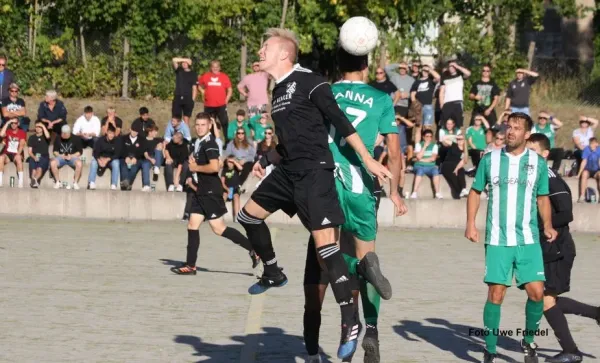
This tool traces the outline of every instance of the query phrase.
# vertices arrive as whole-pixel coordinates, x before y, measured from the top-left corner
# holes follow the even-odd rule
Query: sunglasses
[[[490,70],[484,70],[486,69],[482,70],[483,73],[488,73],[492,71]]]
[[[237,135],[245,135],[245,132],[237,132]]]
[[[546,120],[549,118],[545,117],[538,117],[538,120],[542,120],[542,119]]]
[[[0,63],[0,66],[4,67],[5,65],[6,67],[6,63]]]
[[[10,90],[9,91],[9,92],[16,93],[18,92],[18,90],[12,89]]]
[[[384,72],[376,72],[376,74],[384,74]]]
[[[265,135],[271,135],[274,133],[270,132],[266,132]]]

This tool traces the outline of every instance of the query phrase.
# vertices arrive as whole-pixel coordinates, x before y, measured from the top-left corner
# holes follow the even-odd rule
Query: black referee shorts
[[[542,240],[541,245],[544,257],[545,287],[545,295],[559,295],[570,291],[571,271],[574,263],[575,255],[575,246],[570,233],[559,233],[558,239],[551,243]]]
[[[206,220],[212,220],[217,219],[221,217],[227,213],[227,209],[222,195],[203,195],[193,194],[191,197],[191,201],[190,214],[199,214],[204,216]]]
[[[291,171],[282,166],[278,166],[269,174],[252,194],[251,199],[264,209],[270,213],[281,210],[291,217],[297,213],[302,224],[310,231],[320,230],[326,228],[337,227],[345,223],[345,217],[341,209],[337,195],[333,171],[332,169],[315,169],[299,171]]]
[[[176,96],[172,103],[172,117],[180,119],[184,116],[190,118],[193,111],[194,105],[194,100],[190,97],[180,96]]]

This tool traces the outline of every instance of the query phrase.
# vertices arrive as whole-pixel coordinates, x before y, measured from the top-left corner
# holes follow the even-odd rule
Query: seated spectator
[[[438,147],[433,138],[433,132],[427,128],[423,133],[422,141],[415,146],[415,153],[416,161],[414,165],[414,171],[415,177],[411,199],[418,199],[418,190],[423,176],[427,175],[432,179],[435,192],[435,196],[438,200],[444,198],[440,192],[440,180],[439,171],[436,162],[438,155]]]
[[[82,146],[84,148],[88,147],[93,149],[95,141],[97,140],[100,135],[101,131],[101,122],[98,117],[94,115],[93,108],[90,106],[86,106],[84,109],[84,114],[77,119],[74,124],[73,129],[73,134],[81,138]]]
[[[26,115],[26,105],[24,99],[19,97],[19,93],[20,87],[15,83],[11,83],[8,92],[9,96],[2,100],[2,120],[8,120],[13,118],[17,118],[19,122],[19,127],[26,132],[29,130],[30,120]]]
[[[175,191],[182,192],[188,169],[188,159],[190,155],[189,143],[184,138],[182,132],[178,131],[173,136],[172,142],[167,145],[164,152],[165,158],[165,180],[167,187],[167,191],[171,192]]]
[[[17,118],[12,118],[7,121],[0,131],[0,138],[4,138],[5,147],[3,148],[3,152],[0,156],[0,188],[2,185],[4,166],[10,162],[14,162],[17,170],[18,182],[18,188],[23,188],[23,162],[24,158],[23,151],[26,145],[26,132],[19,128],[19,122]]]
[[[256,117],[251,117],[249,126],[253,135],[254,146],[256,147],[258,143],[259,143],[265,139],[265,132],[269,129],[273,132],[273,128],[268,122],[268,113],[265,111],[260,114],[260,118]]]
[[[150,162],[145,159],[144,155],[146,151],[145,137],[141,136],[141,128],[137,127],[131,129],[129,134],[125,135],[121,138],[120,173],[121,181],[121,190],[131,191],[136,177],[140,169],[147,169],[142,171],[142,191],[146,192],[151,190],[149,176]]]
[[[577,177],[580,179],[579,198],[578,202],[585,202],[585,192],[587,188],[587,184],[588,178],[596,179],[598,190],[600,190],[600,148],[598,148],[598,141],[595,137],[589,138],[589,145],[586,146],[582,154],[582,159]]]
[[[551,149],[547,159],[554,161],[551,168],[556,174],[559,171],[562,160],[564,157],[564,149],[555,147],[555,132],[563,126],[562,122],[545,111],[541,111],[538,117],[538,123],[535,124],[531,132],[533,134],[537,133],[544,134],[549,140]]]
[[[119,182],[120,174],[120,168],[121,142],[116,136],[116,129],[112,124],[107,127],[105,135],[97,140],[94,146],[92,160],[90,164],[90,169],[88,179],[88,189],[95,190],[97,185],[95,183],[97,175],[102,177],[107,168],[111,170],[111,190],[117,190],[117,186]]]
[[[508,127],[508,120],[509,116],[512,112],[511,113],[510,109],[504,111],[501,115],[499,124],[498,122],[490,128],[486,134],[486,142],[489,144],[493,142],[496,134],[499,133],[506,135]]]
[[[277,143],[274,138],[274,132],[272,126],[268,126],[264,129],[263,134],[264,139],[258,143],[256,151],[256,162],[262,157],[267,154],[276,147]]]
[[[140,117],[136,118],[132,123],[131,127],[133,128],[134,126],[138,128],[138,130],[141,125],[142,132],[147,135],[148,131],[147,129],[152,126],[156,125],[153,119],[151,117],[150,119],[149,111],[147,107],[142,107],[139,109],[139,113]]]
[[[189,127],[185,122],[184,123],[181,119],[173,117],[170,123],[168,123],[165,132],[164,139],[164,143],[167,144],[170,142],[173,136],[177,132],[181,132],[184,138],[190,143],[192,138]]]
[[[499,132],[495,132],[493,138],[493,142],[489,143],[487,147],[484,152],[484,154],[485,154],[494,150],[499,150],[504,148],[506,143],[506,134],[498,131]]]
[[[83,149],[81,140],[78,136],[72,135],[70,126],[66,125],[62,125],[60,137],[56,137],[53,149],[53,153],[55,157],[50,164],[53,177],[56,182],[54,188],[57,189],[64,187],[60,180],[59,171],[63,166],[67,165],[75,170],[74,180],[73,181],[72,188],[76,190],[80,189],[78,183],[80,179],[82,170],[82,163],[80,159]],[[71,186],[65,183],[66,190],[71,188]]]
[[[449,148],[441,165],[441,172],[450,187],[452,198],[457,200],[467,196],[469,192],[466,188],[465,169],[464,171],[465,159],[465,151],[466,147],[465,142],[465,138],[463,135],[459,135],[456,139],[456,143],[453,143]]]
[[[50,134],[43,122],[39,121],[35,123],[35,134],[30,136],[27,143],[28,144],[30,183],[31,188],[39,188],[39,183],[42,177],[48,170],[50,161],[49,154]]]
[[[160,174],[160,166],[162,166],[164,161],[163,148],[163,139],[158,136],[158,127],[154,124],[147,126],[145,130],[147,134],[146,139],[146,150],[144,154],[146,160],[148,160],[153,168],[153,181],[156,182]],[[139,129],[140,125],[135,125],[136,128]]]
[[[598,124],[598,120],[584,116],[580,116],[579,123],[580,127],[574,130],[572,134],[572,138],[575,146],[575,151],[574,149],[573,155],[576,159],[577,165],[581,165],[582,157],[583,150],[589,145],[589,141],[594,135],[594,131]]]
[[[445,154],[448,149],[455,143],[458,135],[462,135],[462,131],[456,127],[456,122],[451,118],[445,121],[444,127],[439,130],[439,141],[440,143],[438,164],[442,162],[445,158]]]
[[[232,201],[232,215],[234,222],[240,209],[240,173],[243,169],[243,165],[238,162],[235,157],[229,156],[226,160],[222,173],[221,179],[224,190],[224,201]]]
[[[115,137],[120,137],[122,133],[123,121],[117,116],[115,107],[108,107],[107,110],[107,115],[101,121],[101,131],[102,135],[105,135],[110,124],[115,130]]]
[[[232,141],[230,141],[224,153],[224,157],[234,156],[243,167],[243,169],[240,174],[240,185],[244,184],[250,173],[254,164],[254,160],[256,153],[255,149],[248,141],[246,132],[244,128],[238,128],[236,132],[235,137]]]
[[[46,127],[52,134],[53,139],[56,139],[56,136],[62,132],[62,127],[67,124],[67,110],[62,101],[57,99],[57,92],[53,90],[46,91],[45,100],[39,104],[37,120],[45,123]]]
[[[486,134],[489,124],[485,118],[480,115],[476,115],[473,120],[473,126],[468,127],[465,134],[467,142],[468,149],[469,149],[468,153],[471,158],[475,170],[478,166],[484,151],[487,145],[486,142]]]
[[[229,122],[227,132],[227,140],[232,140],[236,137],[236,133],[239,128],[243,128],[245,130],[247,139],[251,140],[252,138],[250,123],[250,120],[246,120],[246,113],[243,109],[239,109],[236,113],[236,119]],[[262,116],[256,116],[252,117],[252,122],[254,122]]]

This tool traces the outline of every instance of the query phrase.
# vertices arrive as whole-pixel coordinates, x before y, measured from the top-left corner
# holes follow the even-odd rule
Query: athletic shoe
[[[261,260],[259,256],[253,251],[249,252],[249,254],[252,261],[252,268],[254,269],[259,265]]]
[[[62,186],[61,182],[59,181],[57,181],[54,186],[54,189],[60,189]]]
[[[463,188],[460,194],[460,198],[467,197],[469,195],[469,191],[465,188],[464,190]]]
[[[80,188],[78,184],[79,183],[73,183],[73,189],[75,190],[79,190]]]
[[[110,189],[113,190],[117,190],[117,186],[115,185],[111,185]]]
[[[413,192],[410,197],[412,199],[417,199],[418,197],[417,193],[415,192]]]
[[[306,358],[306,363],[322,363],[322,360],[320,354],[317,354],[315,355],[308,356],[307,360]]]
[[[90,182],[88,188],[90,190],[94,190],[96,189],[96,185],[95,182]]]
[[[128,180],[124,180],[120,183],[121,185],[121,189],[122,191],[126,191],[128,189],[129,185],[129,181]]]
[[[30,183],[30,187],[33,188],[38,188],[38,184],[37,186],[36,181],[34,178],[31,178]]]
[[[436,199],[443,199],[443,195],[440,193],[436,193],[435,196]]]
[[[357,323],[353,325],[342,324],[341,329],[341,336],[340,343],[337,354],[338,358],[343,360],[348,358],[353,355],[357,348],[358,342],[358,338],[361,332],[362,328],[362,324],[358,320]]]
[[[526,363],[538,363],[538,358],[537,353],[536,351],[538,347],[537,344],[533,343],[527,343],[523,340],[521,340],[521,348],[524,354],[525,354],[524,361]]]
[[[174,192],[175,190],[175,189],[174,185],[169,185],[168,190],[166,191],[170,192]]]
[[[151,187],[149,186],[143,186],[142,191],[143,192],[149,192],[151,191]]]
[[[379,347],[378,334],[377,327],[372,325],[367,324],[366,332],[363,338],[362,347],[365,352],[364,357],[364,363],[380,363],[380,356]]]
[[[568,353],[562,352],[550,358],[548,358],[544,361],[551,363],[570,363],[581,362],[583,359],[581,352],[577,351],[579,352],[573,353]]]
[[[178,267],[174,267],[170,269],[173,272],[180,275],[196,275],[196,267],[191,267],[184,263],[182,266]]]
[[[154,182],[158,181],[160,172],[160,168],[157,166],[154,167],[153,180]]]
[[[177,185],[176,190],[178,192],[183,192],[183,186],[181,185]]]
[[[282,272],[280,271],[277,275],[273,276],[268,276],[264,274],[260,277],[258,282],[251,286],[248,290],[249,294],[254,295],[261,294],[265,292],[270,288],[277,287],[281,287],[285,286],[288,282],[287,276]]]
[[[483,363],[496,363],[497,354],[493,353],[495,354],[490,353],[486,350],[484,350],[484,358]]]
[[[181,220],[183,221],[181,222],[185,222],[189,221],[190,215],[190,213],[184,213]]]
[[[19,180],[18,183],[18,188],[23,188],[24,185],[23,180]]]
[[[378,256],[373,252],[368,252],[361,260],[357,266],[357,273],[374,286],[379,295],[385,300],[389,300],[392,296],[392,291],[391,284],[381,271]]]

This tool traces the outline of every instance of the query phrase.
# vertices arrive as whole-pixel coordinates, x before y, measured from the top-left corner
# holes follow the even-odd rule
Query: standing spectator
[[[248,75],[244,76],[237,86],[237,88],[241,95],[246,98],[248,113],[250,117],[266,112],[266,108],[268,101],[268,88],[269,76],[267,72],[260,71],[259,62],[254,62],[252,66],[253,73]]]
[[[7,68],[7,58],[3,53],[0,57],[0,101],[1,101],[8,97],[7,91],[10,89],[10,85],[15,82],[15,78],[13,72]],[[4,106],[3,102],[1,106]]]
[[[190,142],[192,138],[189,127],[186,123],[182,122],[181,119],[173,117],[170,123],[167,124],[164,137],[164,141],[165,145],[169,143],[176,132],[181,132],[186,140]]]
[[[58,189],[63,186],[60,180],[59,169],[67,165],[75,170],[74,180],[72,186],[76,190],[80,189],[78,183],[81,177],[82,167],[82,163],[80,159],[83,149],[81,140],[78,136],[72,135],[70,126],[65,124],[62,127],[60,131],[60,136],[55,138],[53,150],[53,153],[55,157],[50,164],[53,177],[56,182],[54,188]],[[71,188],[67,183],[66,188],[69,189]]]
[[[223,133],[227,130],[223,130],[219,120],[213,116],[211,114],[210,119],[210,133],[213,135],[214,139],[218,146],[219,150],[219,156],[223,155],[224,143],[223,139],[224,139]]]
[[[473,84],[469,95],[469,99],[475,101],[474,109],[473,110],[470,125],[472,126],[474,123],[475,116],[479,114],[484,116],[492,127],[497,121],[497,116],[495,110],[495,108],[498,103],[500,95],[500,89],[497,85],[491,78],[491,72],[492,68],[489,64],[483,65],[481,79]]]
[[[415,79],[408,74],[408,66],[404,61],[399,64],[390,64],[384,68],[388,78],[396,87],[400,93],[400,98],[396,104],[395,102],[395,112],[401,116],[406,117],[408,116],[410,96],[410,91],[415,80]],[[405,130],[408,139],[409,138],[407,130]]]
[[[151,190],[150,185],[149,176],[150,162],[146,160],[144,155],[146,151],[145,137],[141,135],[141,128],[137,127],[131,129],[129,134],[123,136],[121,140],[120,170],[121,184],[121,190],[131,191],[136,177],[140,169],[146,169],[142,171],[142,191],[146,192]]]
[[[505,110],[510,108],[513,113],[518,112],[522,112],[528,115],[530,114],[529,104],[529,100],[532,86],[540,75],[538,73],[525,69],[516,69],[516,79],[510,82],[508,86],[505,103]]]
[[[383,68],[377,67],[375,81],[371,82],[370,85],[375,88],[387,94],[389,94],[393,101],[394,106],[401,98],[401,93],[394,84],[387,77],[385,72]]]
[[[226,74],[221,72],[220,61],[213,60],[210,64],[210,72],[206,72],[199,78],[198,85],[199,89],[204,97],[204,112],[217,115],[224,131],[228,129],[228,123],[227,106],[232,96],[232,86],[229,78]]]
[[[174,57],[172,61],[176,77],[176,84],[172,106],[172,117],[181,119],[183,117],[184,122],[189,125],[189,118],[192,114],[197,93],[198,76],[196,72],[191,69],[192,64],[192,60],[188,58],[184,58]]]
[[[147,136],[148,132],[147,129],[154,125],[156,125],[155,121],[151,118],[150,117],[149,111],[147,107],[141,107],[139,110],[139,114],[140,116],[133,121],[131,125],[131,128],[135,127],[139,129],[140,126],[142,131],[142,132],[146,134]]]
[[[413,60],[411,63],[411,76],[416,79],[420,77],[421,67],[421,62],[418,60]]]
[[[550,150],[547,159],[553,161],[551,169],[557,174],[559,170],[564,156],[564,149],[555,147],[555,137],[556,131],[562,127],[563,123],[552,115],[545,111],[541,111],[538,117],[538,122],[533,127],[531,133],[533,134],[537,133],[544,134],[549,139],[550,145]]]
[[[172,141],[166,147],[164,152],[165,158],[165,180],[167,187],[167,191],[171,192],[175,191],[182,192],[188,168],[188,160],[190,153],[189,142],[183,138],[183,134],[180,132],[176,132],[173,137]]]
[[[266,155],[271,151],[274,150],[277,144],[274,138],[274,132],[272,126],[267,126],[264,133],[264,139],[260,141],[257,145],[256,152],[256,159],[257,161],[262,157]]]
[[[30,136],[27,143],[28,147],[30,180],[30,186],[33,188],[38,188],[41,179],[48,169],[50,161],[49,156],[50,133],[46,128],[43,122],[38,121],[35,125],[35,134]]]
[[[227,132],[227,139],[232,141],[235,137],[236,133],[239,128],[243,128],[246,133],[248,139],[252,139],[250,123],[246,118],[246,113],[243,109],[239,109],[236,113],[236,119],[229,122]]]
[[[471,159],[475,170],[477,168],[485,150],[487,145],[486,140],[486,131],[489,127],[489,123],[487,121],[484,116],[479,115],[475,115],[473,126],[468,127],[465,134],[467,142],[468,149],[469,149],[468,153]]]
[[[93,149],[95,141],[97,140],[100,135],[101,131],[101,122],[99,118],[94,115],[93,108],[90,106],[86,106],[84,109],[84,114],[77,119],[74,124],[73,129],[73,134],[81,138],[83,148],[89,147]]]
[[[234,139],[229,142],[224,153],[224,157],[234,156],[237,160],[237,162],[241,164],[243,168],[240,174],[240,186],[244,184],[250,173],[254,164],[254,161],[256,153],[255,149],[248,141],[246,132],[244,128],[238,128]]]
[[[411,103],[419,102],[422,106],[422,116],[421,120],[416,120],[421,124],[415,131],[419,136],[421,133],[421,127],[425,129],[429,129],[433,128],[434,118],[434,114],[433,99],[436,86],[440,79],[440,75],[435,70],[426,64],[421,71],[421,77],[416,80],[411,89]]]
[[[259,143],[265,139],[265,132],[270,129],[272,132],[273,130],[272,126],[268,124],[268,119],[269,115],[266,111],[261,114],[259,119],[255,116],[250,118],[249,126],[252,131],[253,135],[253,139],[255,146]]]
[[[582,161],[579,167],[578,178],[580,179],[579,198],[578,202],[581,202],[585,201],[585,194],[587,187],[587,182],[588,178],[596,179],[598,190],[600,190],[600,148],[598,148],[598,140],[593,136],[589,141],[589,145],[585,147],[582,156]]]
[[[122,133],[123,121],[117,116],[115,107],[107,107],[107,115],[101,121],[101,129],[102,135],[105,135],[110,124],[115,130],[115,137],[120,137]]]
[[[580,116],[579,122],[580,126],[579,128],[574,130],[572,134],[572,139],[575,145],[575,149],[573,155],[576,159],[577,165],[581,164],[583,150],[589,145],[589,141],[594,135],[594,131],[598,124],[598,120],[584,116]]]
[[[106,130],[106,135],[98,139],[94,146],[93,157],[90,165],[90,169],[88,179],[88,189],[95,190],[96,186],[95,182],[97,176],[102,176],[108,167],[111,171],[111,181],[110,190],[117,190],[117,186],[119,182],[120,174],[120,166],[121,144],[120,140],[116,136],[116,129],[111,123]]]
[[[444,159],[441,165],[441,172],[450,187],[452,199],[460,199],[468,195],[468,191],[466,188],[465,172],[464,168],[465,162],[465,140],[464,136],[460,135],[456,139],[456,143],[453,143],[447,151]]]
[[[463,114],[463,98],[464,80],[469,78],[471,74],[470,70],[458,65],[455,61],[449,61],[447,71],[442,74],[440,84],[439,100],[441,108],[441,125],[445,125],[448,119],[454,119],[457,128],[462,128],[464,119]]]
[[[415,177],[413,187],[413,191],[411,195],[411,199],[417,199],[419,187],[422,179],[425,175],[431,178],[434,185],[435,197],[442,200],[442,195],[440,192],[440,181],[439,170],[436,164],[438,153],[438,147],[433,138],[433,132],[430,130],[425,130],[422,137],[423,141],[415,145],[415,156],[417,160],[414,165],[414,169]]]
[[[160,174],[160,166],[162,166],[164,160],[163,149],[163,139],[158,136],[158,128],[154,123],[146,128],[147,135],[146,138],[146,150],[144,155],[146,159],[150,162],[153,167],[153,181],[156,182]]]
[[[0,131],[0,138],[5,139],[6,146],[0,156],[0,188],[2,185],[4,165],[13,161],[17,169],[18,181],[18,187],[23,189],[23,151],[26,145],[26,134],[23,130],[19,129],[19,124],[18,119],[14,118],[7,121]]]
[[[2,118],[5,120],[16,118],[19,120],[19,127],[26,132],[29,130],[30,120],[26,115],[27,114],[25,100],[19,97],[19,86],[15,83],[11,83],[8,90],[8,97],[4,98],[1,102],[2,108]]]
[[[52,132],[52,137],[56,140],[56,135],[61,133],[62,127],[67,124],[67,110],[62,101],[57,99],[57,92],[54,90],[47,90],[45,96],[45,100],[39,104],[37,119],[45,123],[48,130]]]
[[[221,180],[224,190],[224,201],[232,201],[232,215],[234,222],[235,222],[240,209],[240,173],[244,166],[238,162],[235,157],[229,156],[226,160],[222,173]]]

